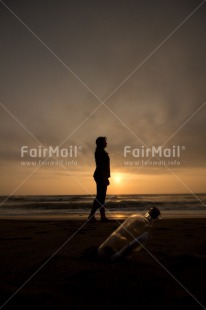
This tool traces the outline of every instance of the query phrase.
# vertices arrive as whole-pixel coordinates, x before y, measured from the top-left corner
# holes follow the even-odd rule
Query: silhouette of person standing
[[[109,184],[110,170],[110,159],[108,154],[105,150],[105,149],[107,145],[106,137],[98,137],[96,140],[95,160],[96,164],[96,168],[94,173],[93,176],[96,183],[97,191],[96,197],[93,203],[92,209],[88,219],[90,219],[94,221],[96,220],[94,215],[98,208],[100,209],[101,221],[103,222],[108,221],[108,220],[105,215],[105,207],[104,207],[107,189],[107,187],[110,183]]]

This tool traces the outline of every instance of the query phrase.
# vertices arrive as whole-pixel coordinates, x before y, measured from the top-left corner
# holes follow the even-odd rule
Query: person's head
[[[96,144],[97,148],[105,148],[107,145],[107,138],[105,137],[98,137],[96,140]]]

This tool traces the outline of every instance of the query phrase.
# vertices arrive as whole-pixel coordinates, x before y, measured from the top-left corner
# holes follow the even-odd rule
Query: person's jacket
[[[96,168],[93,176],[96,182],[97,181],[108,181],[108,179],[110,176],[110,159],[108,154],[104,149],[100,148],[96,148],[95,155]]]

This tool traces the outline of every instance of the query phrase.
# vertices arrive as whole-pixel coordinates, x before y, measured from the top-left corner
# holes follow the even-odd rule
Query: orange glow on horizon
[[[34,174],[24,182],[25,179],[29,173],[28,169],[25,169],[20,177],[18,173],[18,169],[12,169],[15,167],[11,167],[10,171],[2,172],[2,177],[0,183],[0,195],[84,195],[95,195],[96,191],[96,185],[94,180],[92,171],[80,171],[63,172],[58,169],[51,171],[40,170]],[[165,170],[154,171],[153,174],[148,170],[141,174],[137,174],[126,172],[117,171],[111,172],[110,184],[107,191],[108,195],[133,194],[151,194],[190,193],[204,193],[206,186],[206,169],[200,168],[193,168],[189,169],[178,169],[172,174]]]

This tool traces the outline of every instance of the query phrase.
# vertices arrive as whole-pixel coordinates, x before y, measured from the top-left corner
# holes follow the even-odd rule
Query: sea
[[[141,194],[133,195],[108,195],[106,201],[106,208],[108,216],[115,216],[119,215],[126,216],[139,213],[144,214],[152,207],[156,207],[160,210],[163,217],[206,217],[206,193],[202,194],[155,194],[139,195]],[[19,195],[17,196],[0,196],[0,217],[3,218],[27,217],[31,218],[36,216],[44,218],[56,218],[54,217],[63,218],[76,214],[80,216],[89,214],[94,198],[92,195],[54,195],[56,196],[49,195],[45,196],[41,195],[29,195],[23,196]]]

